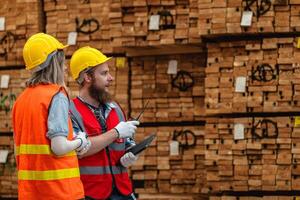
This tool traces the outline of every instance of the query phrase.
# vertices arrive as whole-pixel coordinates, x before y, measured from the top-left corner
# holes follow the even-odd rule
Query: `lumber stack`
[[[36,0],[2,0],[0,8],[0,18],[4,17],[4,29],[0,31],[0,70],[2,66],[3,67],[10,66],[23,65],[22,51],[26,40],[28,38],[33,34],[41,31],[42,27],[40,1]]]
[[[300,10],[300,2],[296,0],[289,1],[287,0],[263,1],[259,1],[231,0],[225,1],[221,0],[198,0],[199,16],[199,35],[218,34],[226,34],[249,33],[281,32],[286,32],[299,31],[299,18],[297,17]],[[241,21],[244,11],[252,11],[252,22],[250,26],[241,26]]]
[[[299,173],[298,169],[299,155],[299,128],[294,117],[268,117],[264,118],[258,117],[252,118],[212,118],[208,119],[205,128],[205,162],[207,173],[207,186],[209,192],[234,191],[282,191],[299,190]],[[241,131],[237,130],[237,125],[242,126],[244,138],[236,138]]]
[[[0,122],[1,120],[0,127],[0,135],[1,137],[1,132],[7,132],[12,131],[11,112],[13,104],[19,95],[24,89],[26,80],[30,77],[30,73],[28,71],[24,70],[0,70],[0,79],[4,76],[10,75],[8,88],[1,88],[0,93]]]
[[[299,102],[300,51],[295,46],[297,40],[294,38],[266,38],[261,40],[253,41],[224,42],[216,43],[210,43],[207,45],[208,53],[205,84],[205,103],[207,115],[223,113],[272,112],[300,111]],[[238,79],[245,79],[244,83]]]
[[[13,137],[11,136],[0,136],[0,151],[3,150],[8,150],[8,155],[5,163],[0,163],[0,197],[7,198],[16,198],[17,196],[17,175],[15,158],[13,150],[14,148],[13,141]]]
[[[77,32],[77,43],[68,48],[67,55],[71,55],[73,51],[79,47],[89,45],[99,49],[106,53],[111,53],[119,50],[113,50],[126,46],[137,46],[179,44],[185,44],[198,43],[201,41],[198,32],[198,3],[196,0],[190,1],[185,0],[179,1],[152,1],[138,0],[130,1],[126,0],[118,1],[113,0],[104,2],[100,0],[93,1],[79,0],[74,1],[68,0],[58,1],[46,0],[44,6],[47,21],[46,28],[46,32],[55,36],[60,40],[66,43],[70,32]],[[159,15],[158,28],[156,29],[149,28],[150,18],[154,15]]]
[[[139,113],[149,99],[149,104],[142,117],[142,122],[153,122],[168,121],[172,122],[185,121],[193,121],[203,119],[204,113],[204,88],[203,84],[204,80],[204,67],[205,65],[202,54],[186,55],[156,56],[150,57],[133,58],[131,64],[131,104],[132,113],[130,113],[132,117],[137,117]],[[177,71],[177,75],[173,74],[173,75],[167,73],[170,60],[176,60],[178,64]],[[188,85],[193,79],[194,83],[193,87],[188,87],[186,91],[182,91],[172,84],[172,79],[178,86],[182,81],[182,85]],[[182,70],[188,72],[192,78],[191,78],[186,75],[182,76],[178,74]]]
[[[121,0],[122,14],[122,35],[123,39],[122,46],[146,46],[176,44],[183,44],[198,43],[201,41],[198,33],[198,2],[194,0],[190,1],[185,0],[177,1],[173,0],[169,1],[159,0],[152,1],[140,0]],[[150,28],[153,15],[159,15],[158,27],[155,29]]]
[[[46,32],[56,37],[60,41],[66,44],[68,40],[69,34],[71,32],[77,32],[77,37],[76,44],[72,45],[67,48],[67,55],[71,55],[74,51],[80,47],[85,46],[90,46],[101,50],[106,53],[112,52],[112,46],[110,43],[111,36],[110,29],[110,19],[111,15],[110,10],[111,1],[107,1],[95,0],[91,1],[87,0],[63,0],[61,1],[45,0],[44,6],[44,10],[46,17],[47,22],[46,27]]]
[[[150,127],[144,128],[140,127],[135,135],[135,140],[139,142],[152,133],[156,133],[156,138],[148,148],[140,155],[138,160],[131,168],[131,175],[135,185],[135,191],[142,197],[150,194],[155,196],[157,194],[171,194],[180,196],[187,195],[184,197],[191,199],[191,195],[199,194],[205,184],[204,153],[204,135],[203,126],[184,126],[172,127],[165,126],[161,127]],[[179,142],[179,150],[177,155],[170,155],[170,152],[173,151],[169,144],[173,141]],[[185,140],[185,136],[184,134],[176,136],[177,132],[190,130],[194,134],[187,134],[187,140]],[[190,145],[184,148],[182,145],[187,143]],[[195,142],[195,146],[191,145],[191,144]]]
[[[298,197],[293,195],[287,196],[278,196],[274,195],[270,196],[260,196],[256,195],[242,196],[243,197],[235,196],[225,195],[221,197],[219,196],[211,196],[210,195],[209,200],[293,200],[298,198]]]

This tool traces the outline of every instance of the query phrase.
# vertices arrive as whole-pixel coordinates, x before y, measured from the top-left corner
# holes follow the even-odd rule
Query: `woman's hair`
[[[63,51],[56,51],[53,56],[46,59],[50,59],[50,61],[48,65],[47,66],[43,66],[42,69],[34,72],[33,73],[30,79],[26,82],[26,86],[31,87],[40,84],[54,84],[63,85],[65,84],[64,79],[64,68],[65,56]],[[47,63],[47,61],[44,62]],[[40,67],[39,65],[38,68]]]

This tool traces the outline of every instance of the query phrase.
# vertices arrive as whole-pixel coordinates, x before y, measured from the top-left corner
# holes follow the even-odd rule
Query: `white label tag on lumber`
[[[10,76],[8,75],[2,75],[1,78],[1,83],[0,88],[8,88],[9,84],[9,82]]]
[[[9,151],[7,150],[0,150],[0,163],[6,163]]]
[[[235,124],[234,127],[234,139],[237,140],[244,139],[244,125],[242,124]]]
[[[235,83],[235,92],[240,92],[242,93],[246,91],[246,77],[237,77]]]
[[[240,25],[244,27],[250,27],[252,23],[253,12],[251,11],[243,11],[241,20],[241,24]]]
[[[69,32],[68,37],[68,39],[67,44],[70,45],[75,45],[77,41],[77,32]]]
[[[179,142],[177,141],[172,140],[170,143],[170,154],[171,156],[175,156],[179,155]]]
[[[5,29],[5,17],[0,17],[0,31],[4,31]]]
[[[149,30],[159,30],[159,27],[160,15],[152,15],[150,16],[149,25]]]
[[[168,69],[167,74],[172,74],[176,75],[177,73],[177,64],[178,64],[177,60],[170,60],[168,65]]]

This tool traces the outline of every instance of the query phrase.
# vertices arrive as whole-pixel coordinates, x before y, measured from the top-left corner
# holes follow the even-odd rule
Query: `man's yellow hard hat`
[[[75,81],[79,76],[80,72],[88,68],[98,66],[96,65],[102,64],[106,62],[112,58],[110,57],[106,57],[103,53],[96,49],[88,46],[84,47],[83,47],[74,52],[74,53],[71,58],[70,65],[70,71],[73,78]]]
[[[63,49],[69,45],[64,45],[57,40],[57,39],[50,35],[43,33],[39,33],[32,35],[26,42],[23,49],[23,57],[26,67],[27,71],[33,69],[43,63],[47,60],[48,55],[57,50],[59,50]]]

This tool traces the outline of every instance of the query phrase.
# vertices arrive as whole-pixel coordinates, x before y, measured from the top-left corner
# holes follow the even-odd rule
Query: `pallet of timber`
[[[9,77],[8,88],[1,88],[0,95],[0,122],[1,120],[0,127],[0,134],[1,136],[1,132],[7,132],[12,131],[11,112],[14,103],[16,99],[21,93],[25,88],[26,83],[25,85],[27,79],[30,77],[30,73],[23,69],[19,69],[21,70],[0,70],[0,79],[3,77]]]
[[[134,0],[132,1],[121,1],[122,16],[121,14],[123,24],[119,24],[122,29],[122,40],[120,38],[121,46],[149,46],[176,44],[189,44],[201,42],[198,32],[198,1],[182,1],[184,2],[176,1],[147,1]],[[153,20],[156,16],[160,17],[157,21]],[[156,24],[154,29],[152,24]]]
[[[5,163],[0,163],[0,198],[17,198],[18,193],[17,189],[17,176],[16,163],[14,154],[13,150],[14,148],[13,137],[11,136],[1,136],[1,133],[0,135],[0,150],[7,150],[8,154],[7,159]]]
[[[204,190],[205,181],[204,156],[204,143],[203,139],[204,137],[203,126],[171,127],[156,127],[139,128],[134,140],[138,142],[151,133],[156,133],[156,138],[152,144],[140,155],[136,163],[130,168],[133,182],[137,183],[138,187],[134,190],[140,195],[145,195],[149,193],[156,193],[163,194],[168,193],[173,194],[197,194]],[[179,143],[177,154],[170,155],[170,151],[174,151],[170,144],[173,140]],[[191,130],[185,137],[184,135],[186,130]],[[182,145],[184,144],[190,144],[183,147]]]
[[[295,117],[275,117],[223,118],[208,118],[205,127],[205,157],[206,175],[208,191],[212,193],[216,193],[225,191],[238,192],[245,192],[254,190],[265,191],[290,191],[299,189],[299,175],[297,164],[299,161],[299,135],[298,137],[299,128],[297,124],[295,126]]]
[[[132,111],[130,115],[135,118],[149,99],[149,104],[142,117],[142,122],[174,121],[190,121],[203,119],[204,113],[204,96],[204,89],[203,85],[204,79],[204,68],[202,68],[204,61],[202,54],[196,54],[192,55],[153,56],[137,58],[134,58],[131,63],[131,88],[130,92],[131,96],[131,107]],[[177,71],[184,71],[187,73],[179,73],[176,75],[171,75],[167,73],[168,69],[169,60],[174,60],[178,62],[178,67]],[[193,85],[189,84],[193,82]]]
[[[110,19],[115,17],[113,10],[110,10],[110,7],[114,5],[111,1],[103,1],[99,0],[93,1],[76,1],[68,0],[58,1],[46,0],[44,4],[44,10],[46,17],[47,24],[46,25],[46,32],[56,37],[61,42],[66,44],[69,39],[74,41],[69,44],[71,44],[66,50],[66,55],[71,56],[74,51],[80,47],[85,46],[90,46],[101,50],[106,53],[112,53],[112,46],[110,43],[113,29],[111,29],[112,23]],[[72,37],[71,32],[77,32],[77,37]]]
[[[227,195],[217,196],[213,196],[213,195],[209,197],[209,200],[293,200],[297,199],[297,196],[289,195],[291,196],[283,195],[279,196],[273,195],[259,195],[261,196],[254,195],[232,196]]]
[[[295,31],[299,31],[299,18],[297,18],[297,13],[299,13],[300,7],[299,3],[295,3],[298,1],[289,1],[285,0],[281,1],[270,1],[266,2],[262,1],[252,1],[252,2],[241,0],[232,0],[228,1],[218,0],[198,0],[199,35],[220,34],[252,33],[288,32]],[[250,22],[249,24],[241,26],[241,23],[243,18]],[[251,13],[251,17],[250,17],[249,10]]]
[[[38,32],[41,32],[43,27],[41,13],[41,5],[40,1],[36,0],[11,0],[2,0],[0,8],[0,19],[1,23],[0,34],[0,67],[6,67],[10,66],[23,65],[22,51],[26,40],[28,38],[32,35]]]
[[[299,85],[298,76],[300,76],[299,71],[300,62],[299,51],[295,46],[295,38],[272,38],[255,41],[244,41],[232,42],[208,43],[208,53],[205,84],[205,98],[206,114],[253,112],[274,112],[299,111],[298,106],[299,97],[298,93]]]

